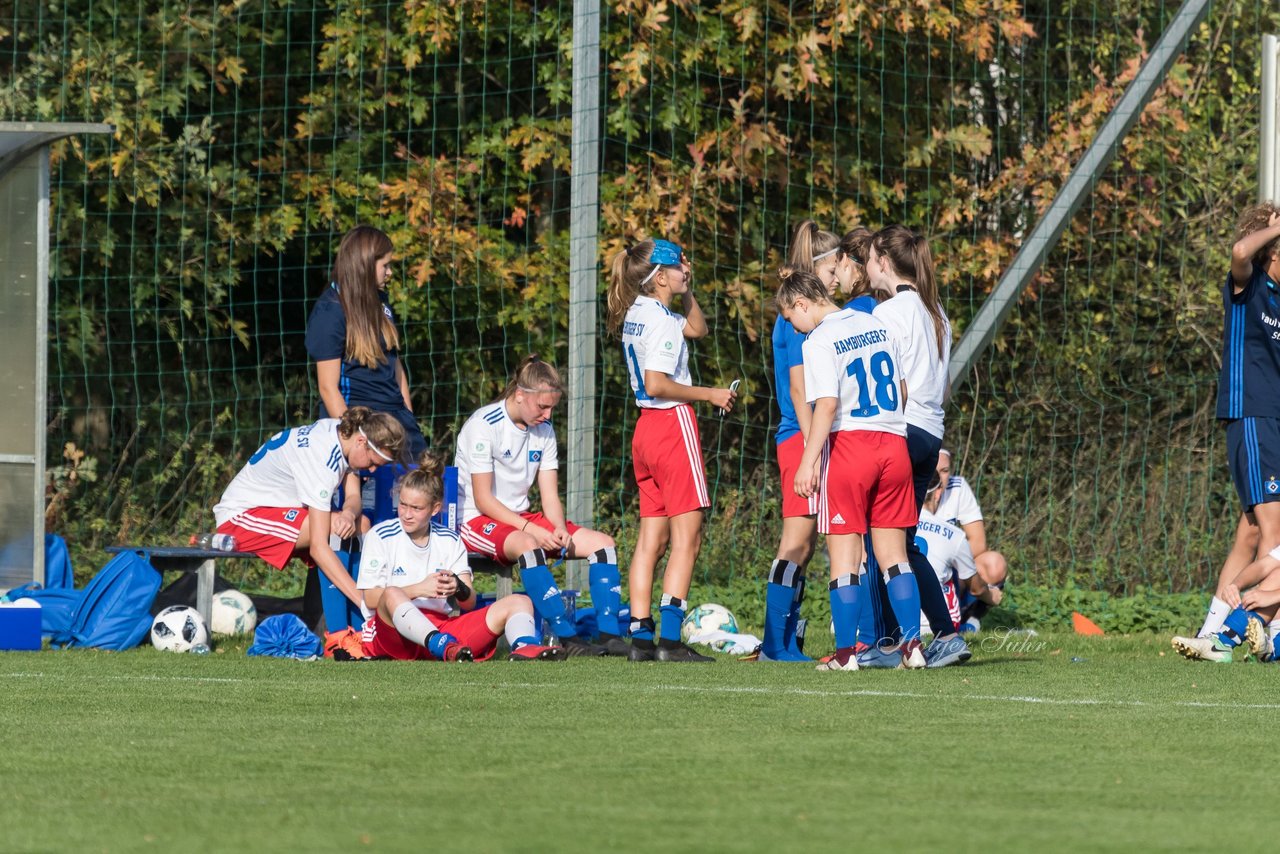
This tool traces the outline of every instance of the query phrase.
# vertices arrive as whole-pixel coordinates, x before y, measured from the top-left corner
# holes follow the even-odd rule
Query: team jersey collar
[[[851,310],[847,308],[837,308],[836,310],[829,313],[819,321],[815,329],[820,326],[828,320],[838,315],[842,316],[846,316]]]
[[[523,433],[527,433],[531,429],[527,426],[523,427],[515,423],[508,409],[508,401],[505,399],[500,402],[500,407],[507,424],[514,429]]]

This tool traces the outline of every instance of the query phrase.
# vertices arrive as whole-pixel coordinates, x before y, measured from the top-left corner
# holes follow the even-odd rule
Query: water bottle
[[[236,550],[237,543],[234,535],[213,532],[193,536],[190,541],[192,545],[202,548],[228,552]]]
[[[200,643],[192,646],[190,650],[191,654],[202,656],[206,656],[210,654],[210,647],[206,644]]]

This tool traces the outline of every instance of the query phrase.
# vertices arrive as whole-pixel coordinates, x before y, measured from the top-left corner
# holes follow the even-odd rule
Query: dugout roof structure
[[[32,580],[44,582],[44,537],[47,370],[47,325],[50,206],[50,144],[71,135],[113,133],[112,125],[91,123],[0,122],[0,366],[0,469],[0,557],[0,592]]]

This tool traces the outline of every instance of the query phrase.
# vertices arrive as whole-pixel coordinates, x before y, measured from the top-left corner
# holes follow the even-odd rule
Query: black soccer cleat
[[[628,660],[632,662],[644,662],[653,661],[656,649],[652,641],[638,641],[633,639],[628,648]]]
[[[712,662],[716,660],[712,657],[703,655],[695,651],[683,643],[676,643],[672,645],[659,644],[654,653],[654,661],[681,662]]]
[[[631,645],[624,639],[620,636],[602,632],[599,637],[600,645],[603,646],[608,656],[620,657],[628,657],[631,650]]]
[[[560,644],[568,657],[598,657],[606,655],[606,648],[575,636],[560,638]]]

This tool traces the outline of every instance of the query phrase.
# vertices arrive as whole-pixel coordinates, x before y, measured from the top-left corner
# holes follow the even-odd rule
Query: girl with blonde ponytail
[[[693,402],[707,402],[725,412],[731,410],[737,393],[732,389],[693,386],[689,370],[687,340],[707,335],[706,319],[691,289],[691,270],[680,246],[666,240],[646,240],[617,253],[612,260],[608,299],[608,328],[621,337],[632,392],[640,412],[632,437],[633,466],[640,495],[640,528],[629,572],[632,642],[628,657],[633,661],[710,661],[681,642],[681,630],[693,568],[700,549],[703,512],[710,502]],[[652,616],[652,587],[657,564],[670,546],[662,587],[660,632]],[[672,309],[676,297],[682,298],[683,314]]]
[[[621,601],[615,541],[606,534],[567,521],[558,491],[558,447],[550,419],[563,394],[563,382],[555,367],[531,353],[518,364],[500,399],[473,412],[459,433],[455,461],[458,471],[463,540],[469,548],[503,563],[518,563],[525,588],[530,594],[538,614],[547,621],[569,655],[625,655],[628,649],[616,620]],[[592,597],[602,635],[600,646],[580,637],[550,570],[548,555],[588,558]],[[533,512],[529,492],[536,481],[542,510]]]
[[[428,451],[419,459],[419,466],[396,482],[397,518],[377,524],[364,539],[363,566],[357,582],[373,624],[364,632],[363,651],[367,656],[409,660],[467,661],[488,659],[495,653],[497,639],[505,633],[513,660],[561,660],[566,656],[562,647],[542,645],[536,631],[533,605],[527,595],[509,595],[488,606],[478,608],[465,548],[456,530],[430,521],[442,508],[444,457]],[[463,613],[451,617],[453,604]]]
[[[797,629],[806,587],[804,572],[816,546],[818,496],[801,497],[790,488],[803,452],[811,418],[811,408],[806,399],[802,345],[805,336],[778,314],[772,334],[775,389],[780,418],[776,436],[777,457],[782,486],[782,528],[779,545],[767,577],[764,636],[759,656],[761,660],[810,661],[800,650]],[[813,220],[805,220],[795,227],[788,255],[789,263],[778,271],[782,283],[814,289],[814,295],[832,295],[839,282],[838,274],[846,261],[837,235],[820,229]]]

